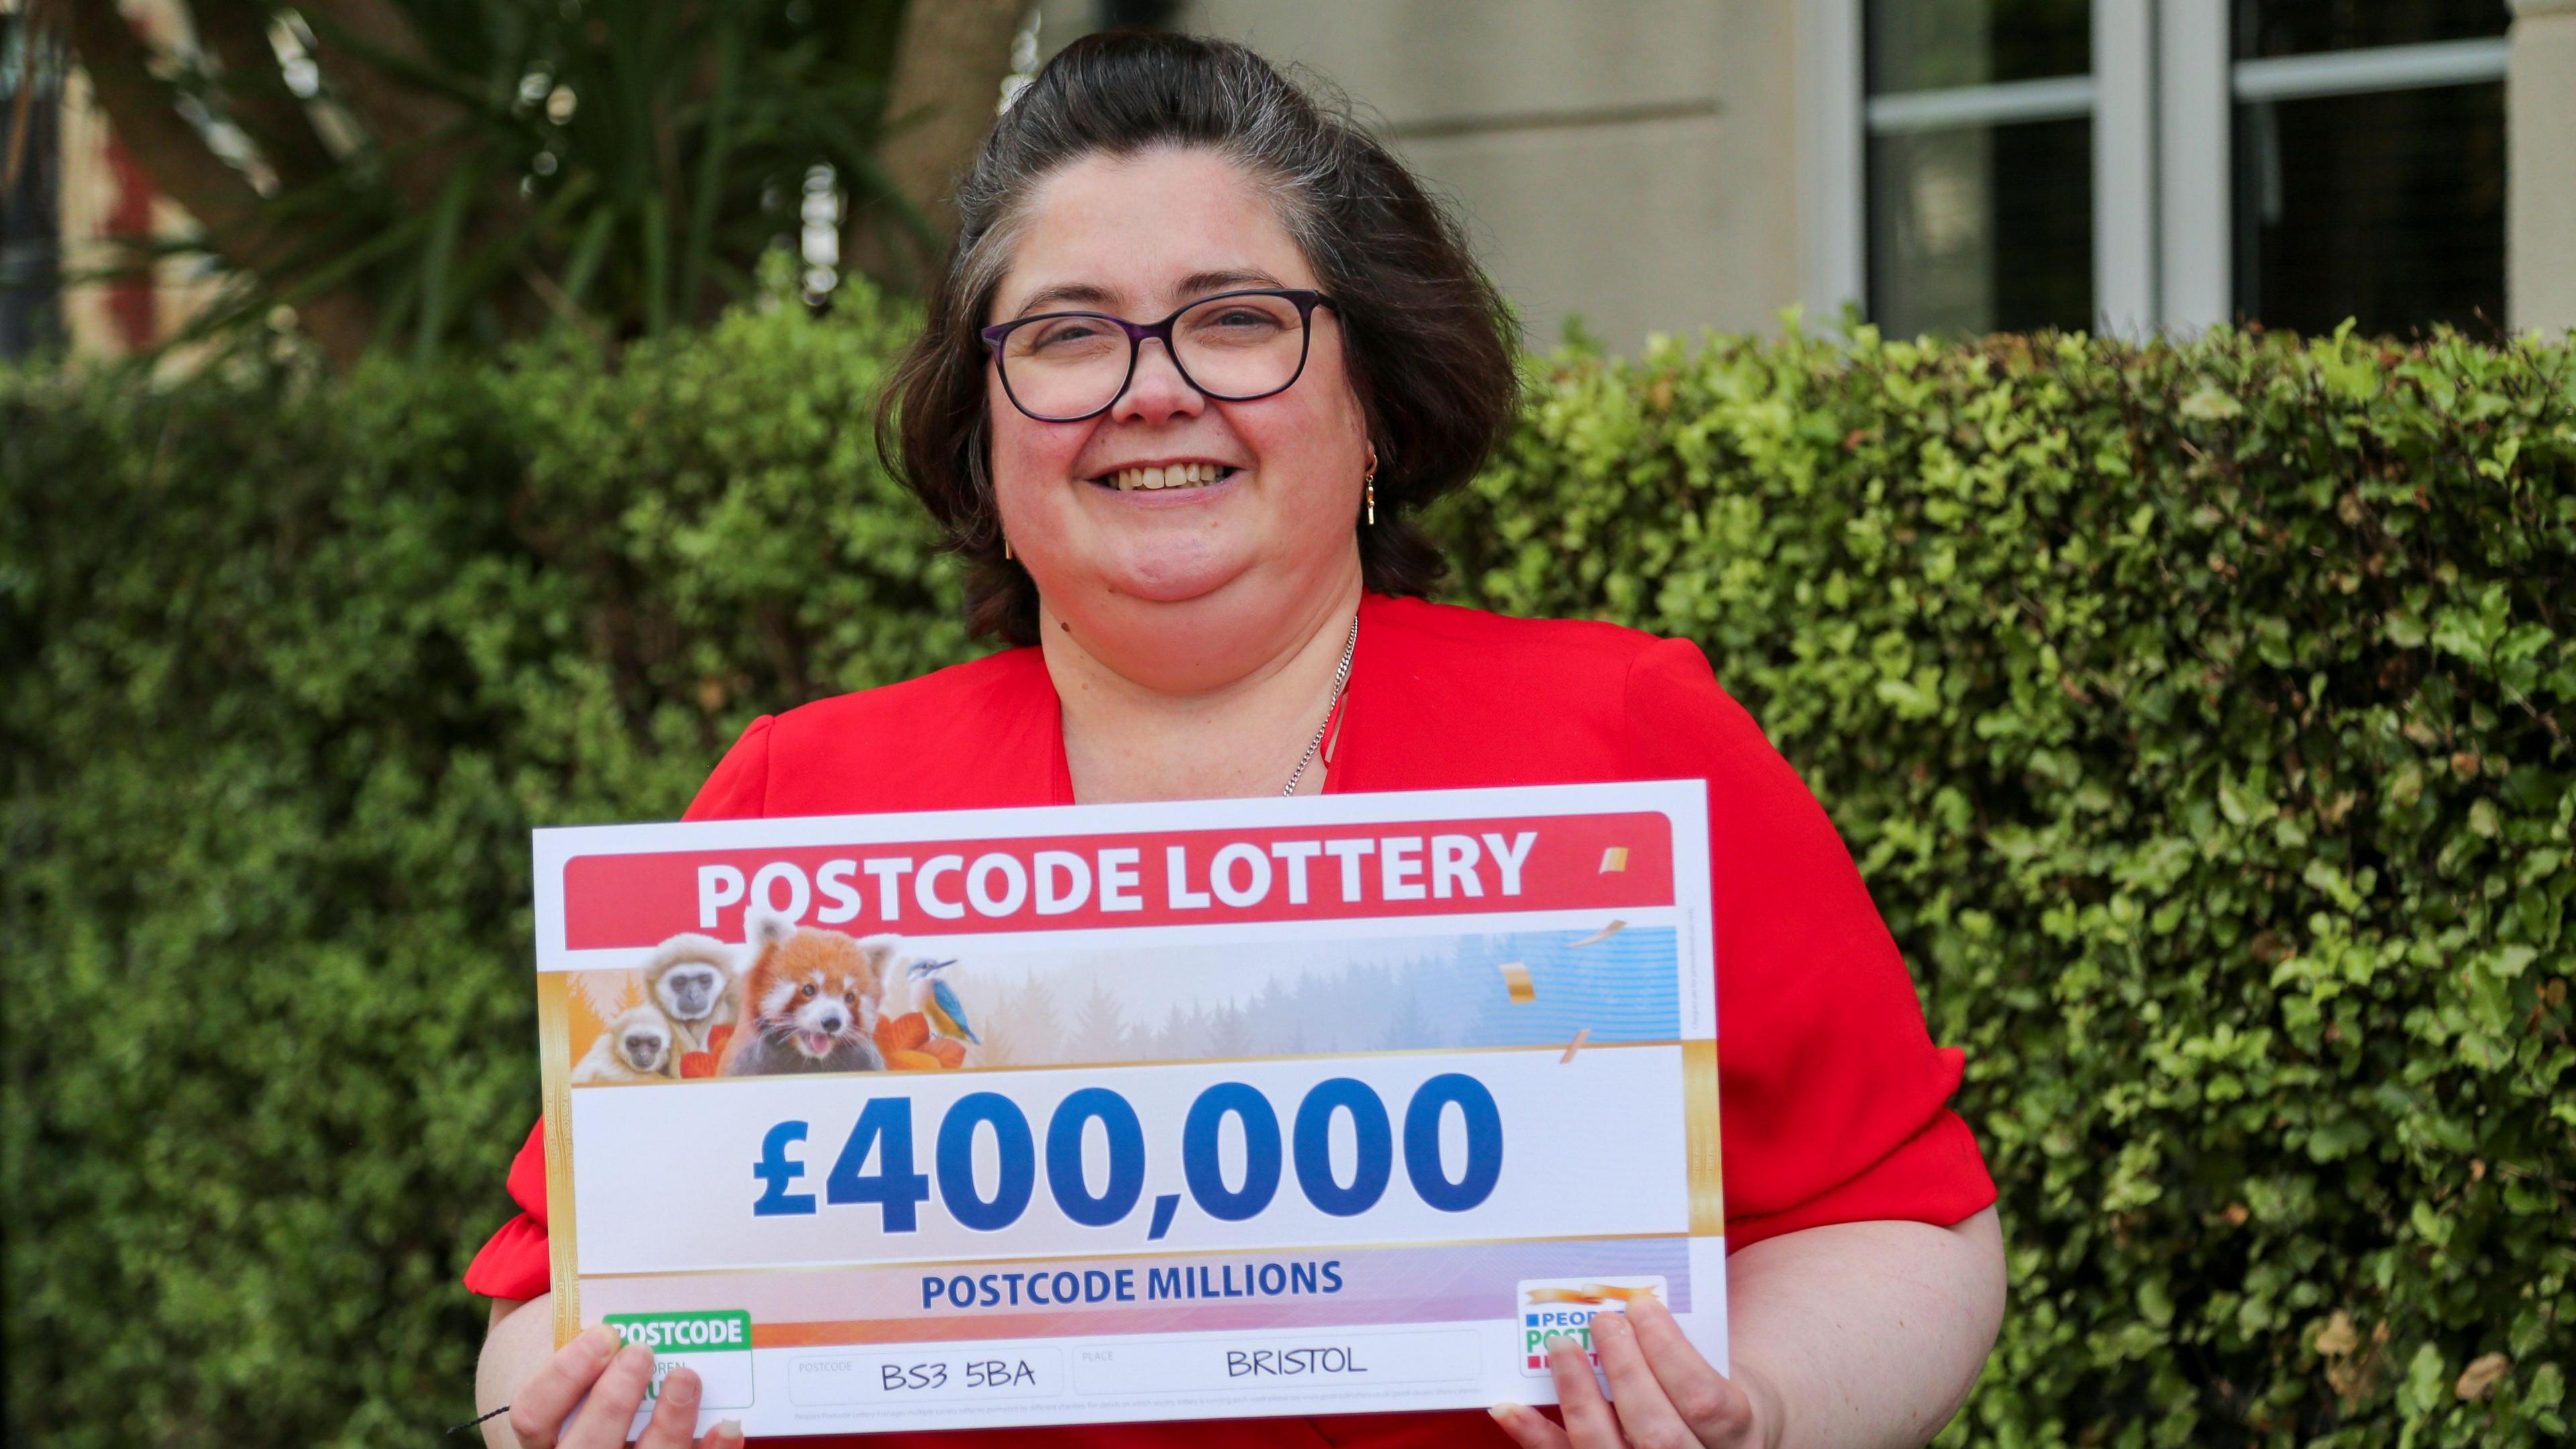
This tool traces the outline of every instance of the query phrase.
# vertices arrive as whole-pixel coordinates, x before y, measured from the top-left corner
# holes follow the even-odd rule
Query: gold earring
[[[1006,535],[1004,539],[1004,555],[1006,560],[1010,560],[1014,557],[1011,545],[1009,540]]]
[[[1373,460],[1367,473],[1364,477],[1364,484],[1367,522],[1373,526],[1375,521],[1374,481],[1377,465]]]

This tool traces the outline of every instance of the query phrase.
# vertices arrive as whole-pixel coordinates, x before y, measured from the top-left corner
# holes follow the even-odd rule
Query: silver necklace
[[[1355,612],[1336,672],[1324,717],[1282,792],[1283,797],[1293,797],[1304,773],[1316,757],[1332,721],[1348,680],[1354,657],[1359,621]]]

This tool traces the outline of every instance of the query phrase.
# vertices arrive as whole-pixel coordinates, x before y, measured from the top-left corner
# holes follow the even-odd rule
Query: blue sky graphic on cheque
[[[974,952],[949,973],[983,1039],[969,1063],[984,1066],[1183,1060],[1485,1047],[1560,1047],[1587,1028],[1594,1044],[1671,1041],[1680,1035],[1675,929],[1642,926],[1612,932],[1560,930],[1477,935],[1382,936],[1335,940],[1274,939],[1211,945],[1142,945],[1061,958],[1041,949]],[[1535,996],[1517,1004],[1511,999],[1505,963],[1526,967]]]
[[[1430,969],[1414,982],[1416,996],[1426,1007],[1436,1002],[1450,1010],[1472,1003],[1453,1035],[1442,1031],[1440,1045],[1472,1047],[1563,1044],[1587,1028],[1593,1044],[1672,1040],[1678,1038],[1680,1010],[1675,931],[1666,927],[1627,929],[1591,945],[1573,945],[1591,933],[1565,931],[1459,938],[1454,961]],[[1511,1002],[1502,967],[1514,961],[1528,968],[1536,998],[1519,1004]]]

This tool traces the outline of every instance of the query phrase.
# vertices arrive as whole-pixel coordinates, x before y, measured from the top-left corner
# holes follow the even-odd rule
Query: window
[[[1888,331],[1963,334],[2049,326],[2135,332],[2246,319],[2305,331],[2328,330],[2350,315],[2372,332],[2503,320],[2507,0],[1805,0],[1812,234],[1809,303],[1827,310],[1852,297]]]
[[[0,12],[0,363],[26,357],[59,342],[59,205],[58,116],[61,82],[60,61],[40,47],[25,16]],[[32,87],[33,94],[21,94],[20,86]]]
[[[2504,321],[2504,34],[2508,20],[2504,0],[2415,0],[2375,4],[2235,0],[2232,42],[2233,134],[2233,304],[2236,314],[2303,331],[2329,330],[2349,315],[2366,331],[2396,333],[2442,321],[2470,327]]]
[[[1869,295],[1872,315],[1892,330],[1964,332],[2086,326],[2093,315],[2091,157],[2093,95],[2088,0],[1869,0],[1866,24]]]

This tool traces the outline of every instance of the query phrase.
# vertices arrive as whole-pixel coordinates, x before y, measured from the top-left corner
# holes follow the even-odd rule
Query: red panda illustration
[[[754,926],[750,946],[756,954],[741,980],[741,1018],[725,1043],[715,1073],[723,1077],[882,1070],[885,1062],[872,1038],[886,971],[896,948],[891,938],[860,941],[840,933],[765,919]]]

